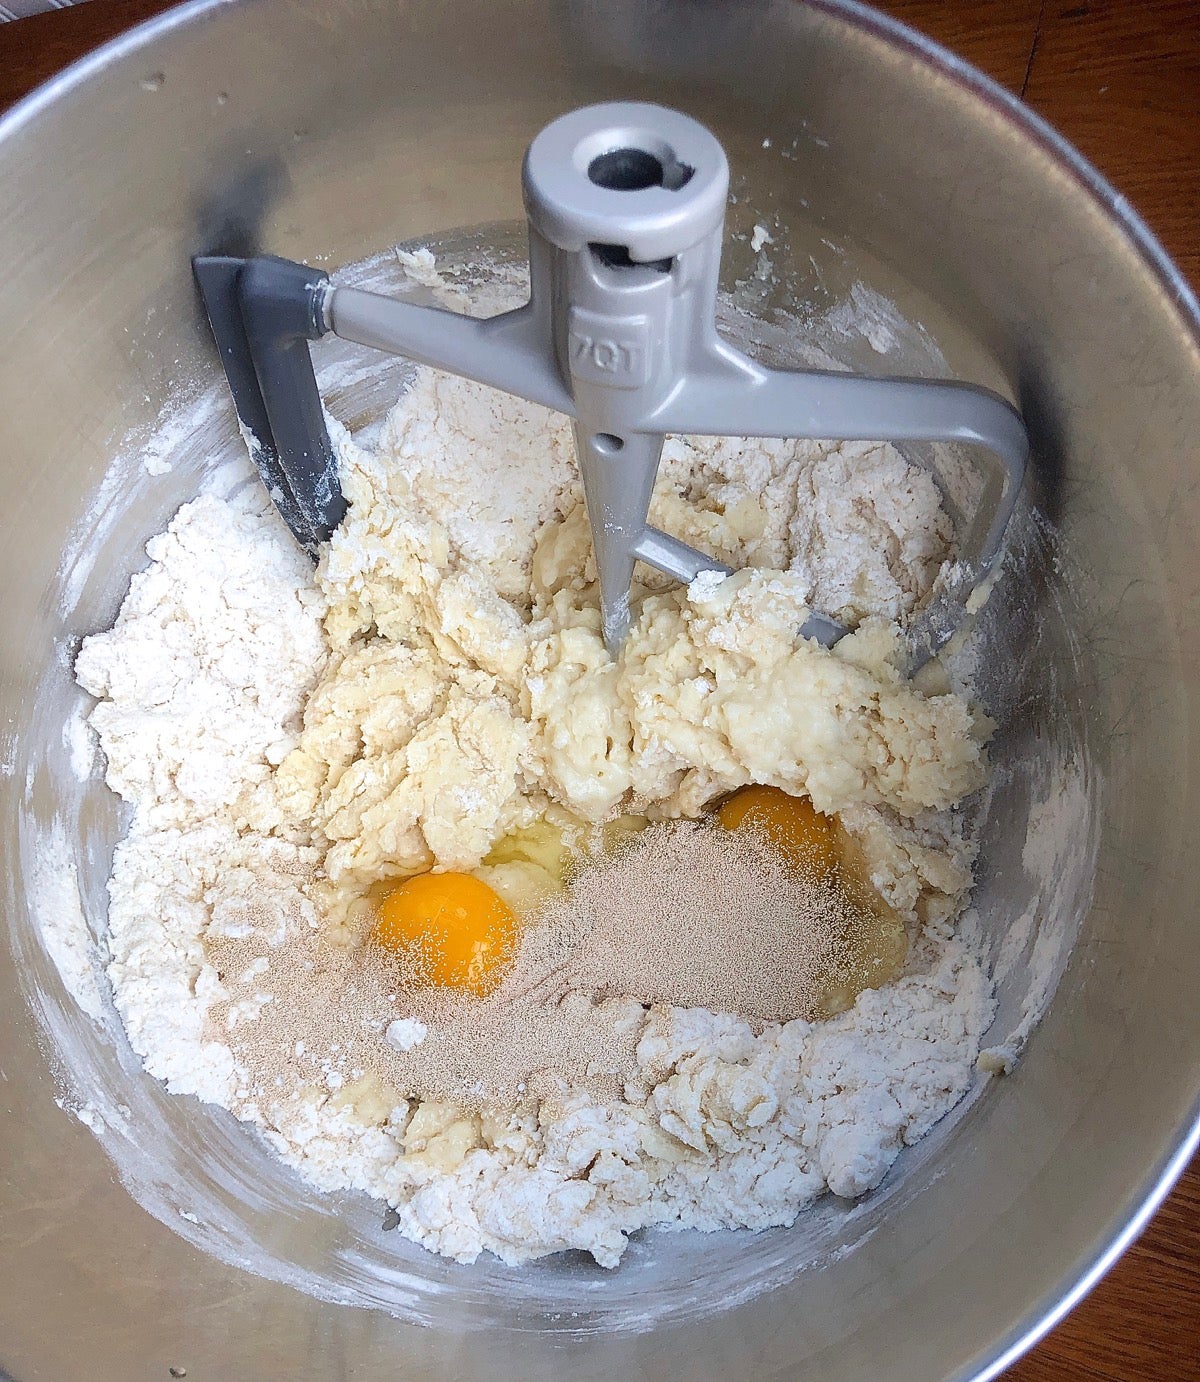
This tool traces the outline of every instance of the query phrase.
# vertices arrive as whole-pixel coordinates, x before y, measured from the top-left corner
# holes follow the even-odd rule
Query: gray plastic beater
[[[929,612],[914,664],[944,645],[961,616],[962,600],[995,565],[1022,480],[1029,446],[1018,411],[991,391],[961,383],[765,368],[733,348],[717,333],[715,312],[729,171],[723,148],[706,128],[681,113],[650,104],[610,103],[577,110],[552,122],[532,141],[523,164],[523,189],[529,224],[530,301],[514,311],[483,321],[332,283],[321,271],[274,258],[200,257],[193,263],[241,422],[265,482],[298,540],[313,553],[339,523],[345,507],[306,342],[328,333],[494,386],[572,416],[597,566],[605,641],[614,652],[628,630],[630,582],[638,559],[682,582],[727,566],[646,523],[665,434],[827,439],[955,441],[983,446],[999,463],[988,512],[976,514],[972,527],[982,535],[953,592]],[[847,630],[816,612],[798,632],[831,646]]]

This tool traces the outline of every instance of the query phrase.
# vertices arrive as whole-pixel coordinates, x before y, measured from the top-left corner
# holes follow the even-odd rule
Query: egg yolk
[[[405,880],[380,900],[370,937],[371,943],[414,965],[421,986],[457,988],[485,997],[499,985],[515,951],[519,926],[515,914],[490,886],[467,873],[448,872],[422,874]]]
[[[831,878],[837,871],[839,859],[836,824],[833,818],[817,811],[809,798],[794,797],[775,787],[760,785],[751,785],[739,790],[721,804],[717,811],[717,818],[721,826],[730,831],[748,829],[757,831],[789,866],[816,880]]]
[[[836,818],[817,812],[808,798],[793,797],[771,786],[751,785],[736,792],[717,809],[718,822],[727,830],[756,829],[788,865],[812,880],[836,885],[848,903],[845,929],[840,939],[840,949],[824,976],[815,1016],[828,1018],[851,1007],[864,989],[882,986],[900,974],[908,954],[908,935],[903,919],[879,896],[870,881],[870,869],[860,843],[840,826]]]

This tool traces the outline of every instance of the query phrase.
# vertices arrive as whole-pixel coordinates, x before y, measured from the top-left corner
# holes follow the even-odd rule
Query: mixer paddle
[[[716,307],[728,173],[724,150],[708,129],[681,113],[649,104],[613,103],[579,109],[554,121],[535,138],[525,157],[522,183],[529,224],[530,302],[514,311],[483,321],[331,283],[325,273],[277,258],[198,257],[193,264],[237,410],[262,477],[298,542],[315,555],[345,511],[307,343],[330,333],[520,395],[571,416],[596,560],[605,642],[615,653],[630,626],[629,593],[636,560],[683,582],[727,566],[647,524],[647,513],[666,433],[822,439],[961,442],[978,445],[993,457],[984,497],[969,524],[975,550],[961,553],[955,582],[909,631],[913,667],[944,646],[960,621],[966,596],[995,567],[1022,482],[1029,446],[1021,415],[996,393],[963,383],[765,368],[729,345],[716,330]],[[848,630],[815,611],[798,632],[830,646]]]

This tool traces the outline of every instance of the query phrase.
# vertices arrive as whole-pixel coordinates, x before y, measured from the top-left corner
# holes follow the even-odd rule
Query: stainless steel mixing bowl
[[[695,0],[491,5],[482,0],[200,0],[143,27],[46,87],[0,123],[0,304],[9,342],[0,361],[3,842],[7,890],[0,1060],[4,1116],[0,1184],[0,1365],[18,1379],[164,1377],[173,1366],[195,1379],[633,1376],[939,1379],[991,1377],[1072,1305],[1143,1223],[1195,1145],[1200,1064],[1196,729],[1200,698],[1200,333],[1195,300],[1124,202],[1032,115],[955,59],[854,4]],[[615,1274],[569,1259],[522,1269],[448,1264],[382,1231],[380,1205],[309,1191],[230,1118],[164,1091],[140,1072],[75,934],[102,933],[106,864],[122,815],[87,767],[69,666],[79,635],[110,623],[145,540],[194,489],[212,458],[236,447],[187,265],[195,251],[259,249],[341,265],[416,236],[502,243],[520,214],[518,159],[540,125],[570,106],[612,97],[652,98],[697,114],[725,141],[735,172],[727,288],[785,353],[798,324],[839,336],[843,362],[956,373],[1010,391],[1031,423],[1036,474],[1017,532],[1007,594],[985,615],[979,664],[996,731],[997,786],[982,805],[978,923],[996,952],[1015,919],[1028,918],[1029,945],[1005,950],[995,1042],[1027,1032],[1078,933],[1049,1011],[1011,1076],[988,1080],[859,1207],[828,1201],[789,1229],[758,1235],[642,1235]],[[163,469],[138,450],[163,417],[190,403],[193,424]],[[760,220],[775,234],[773,274],[762,275],[743,237]],[[896,304],[911,329],[865,327],[873,292]],[[353,411],[370,402],[348,385],[332,401]]]

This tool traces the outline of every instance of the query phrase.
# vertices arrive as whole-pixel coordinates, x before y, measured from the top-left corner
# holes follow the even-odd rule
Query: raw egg
[[[453,872],[419,874],[399,884],[379,901],[370,940],[412,968],[414,985],[462,989],[483,997],[499,985],[515,951],[519,925],[514,912],[490,886],[469,874]]]
[[[717,809],[719,825],[728,830],[753,829],[803,878],[834,887],[844,900],[844,925],[836,953],[823,977],[816,1016],[828,1018],[853,1006],[863,989],[880,987],[900,974],[908,955],[908,935],[903,919],[877,892],[870,880],[870,868],[860,843],[835,818],[816,811],[809,798],[794,797],[772,786],[752,785],[737,791]]]
[[[757,831],[788,865],[816,880],[831,878],[838,871],[838,849],[836,823],[834,819],[817,811],[809,798],[792,796],[773,786],[751,785],[737,791],[717,808],[717,817],[721,826],[729,831],[747,829]]]

